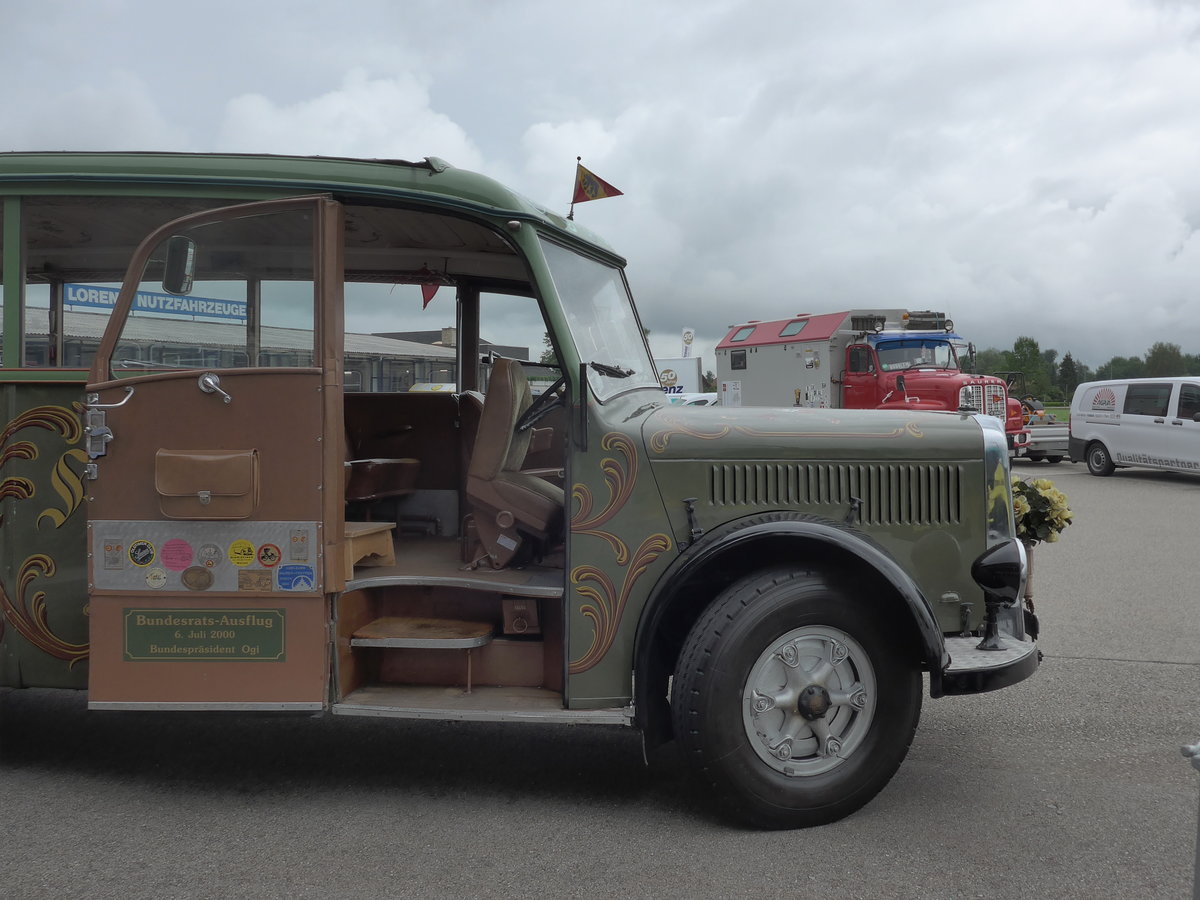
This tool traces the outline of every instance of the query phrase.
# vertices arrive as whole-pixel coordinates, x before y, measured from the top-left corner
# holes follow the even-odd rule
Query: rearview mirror
[[[175,235],[168,239],[166,246],[166,255],[162,283],[163,289],[169,293],[177,295],[186,295],[191,292],[194,278],[196,245],[194,240],[184,235]]]

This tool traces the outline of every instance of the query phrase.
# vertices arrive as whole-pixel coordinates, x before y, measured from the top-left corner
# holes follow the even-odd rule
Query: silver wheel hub
[[[768,765],[787,776],[813,776],[833,769],[848,760],[865,738],[874,715],[877,691],[876,678],[866,651],[846,632],[827,626],[808,626],[785,633],[768,646],[751,668],[743,694],[743,723],[752,748]]]

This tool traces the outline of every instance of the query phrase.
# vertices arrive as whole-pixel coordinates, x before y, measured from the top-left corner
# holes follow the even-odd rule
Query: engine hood
[[[651,459],[790,460],[926,460],[979,459],[983,450],[982,430],[971,414],[893,410],[665,406],[649,415],[643,425],[643,434]]]
[[[884,377],[893,382],[897,376],[903,376],[908,384],[946,385],[950,388],[968,384],[985,384],[1004,385],[1003,381],[997,377],[977,374],[966,373],[955,369],[917,368],[884,373]]]

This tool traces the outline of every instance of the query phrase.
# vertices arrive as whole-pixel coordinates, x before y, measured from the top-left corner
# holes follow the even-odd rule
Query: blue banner
[[[241,300],[223,300],[140,291],[135,296],[133,307],[134,312],[171,314],[245,322],[247,317],[247,303]],[[75,307],[111,309],[115,306],[120,289],[80,284],[64,284],[64,306]]]

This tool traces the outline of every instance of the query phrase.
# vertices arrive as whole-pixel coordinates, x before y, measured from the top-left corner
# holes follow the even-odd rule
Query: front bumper
[[[982,693],[1000,689],[1021,681],[1033,674],[1039,666],[1042,655],[1033,641],[1019,640],[1005,633],[1002,640],[1007,649],[996,651],[978,650],[979,637],[947,637],[944,643],[952,661],[942,672],[942,691],[944,695],[956,695]]]

